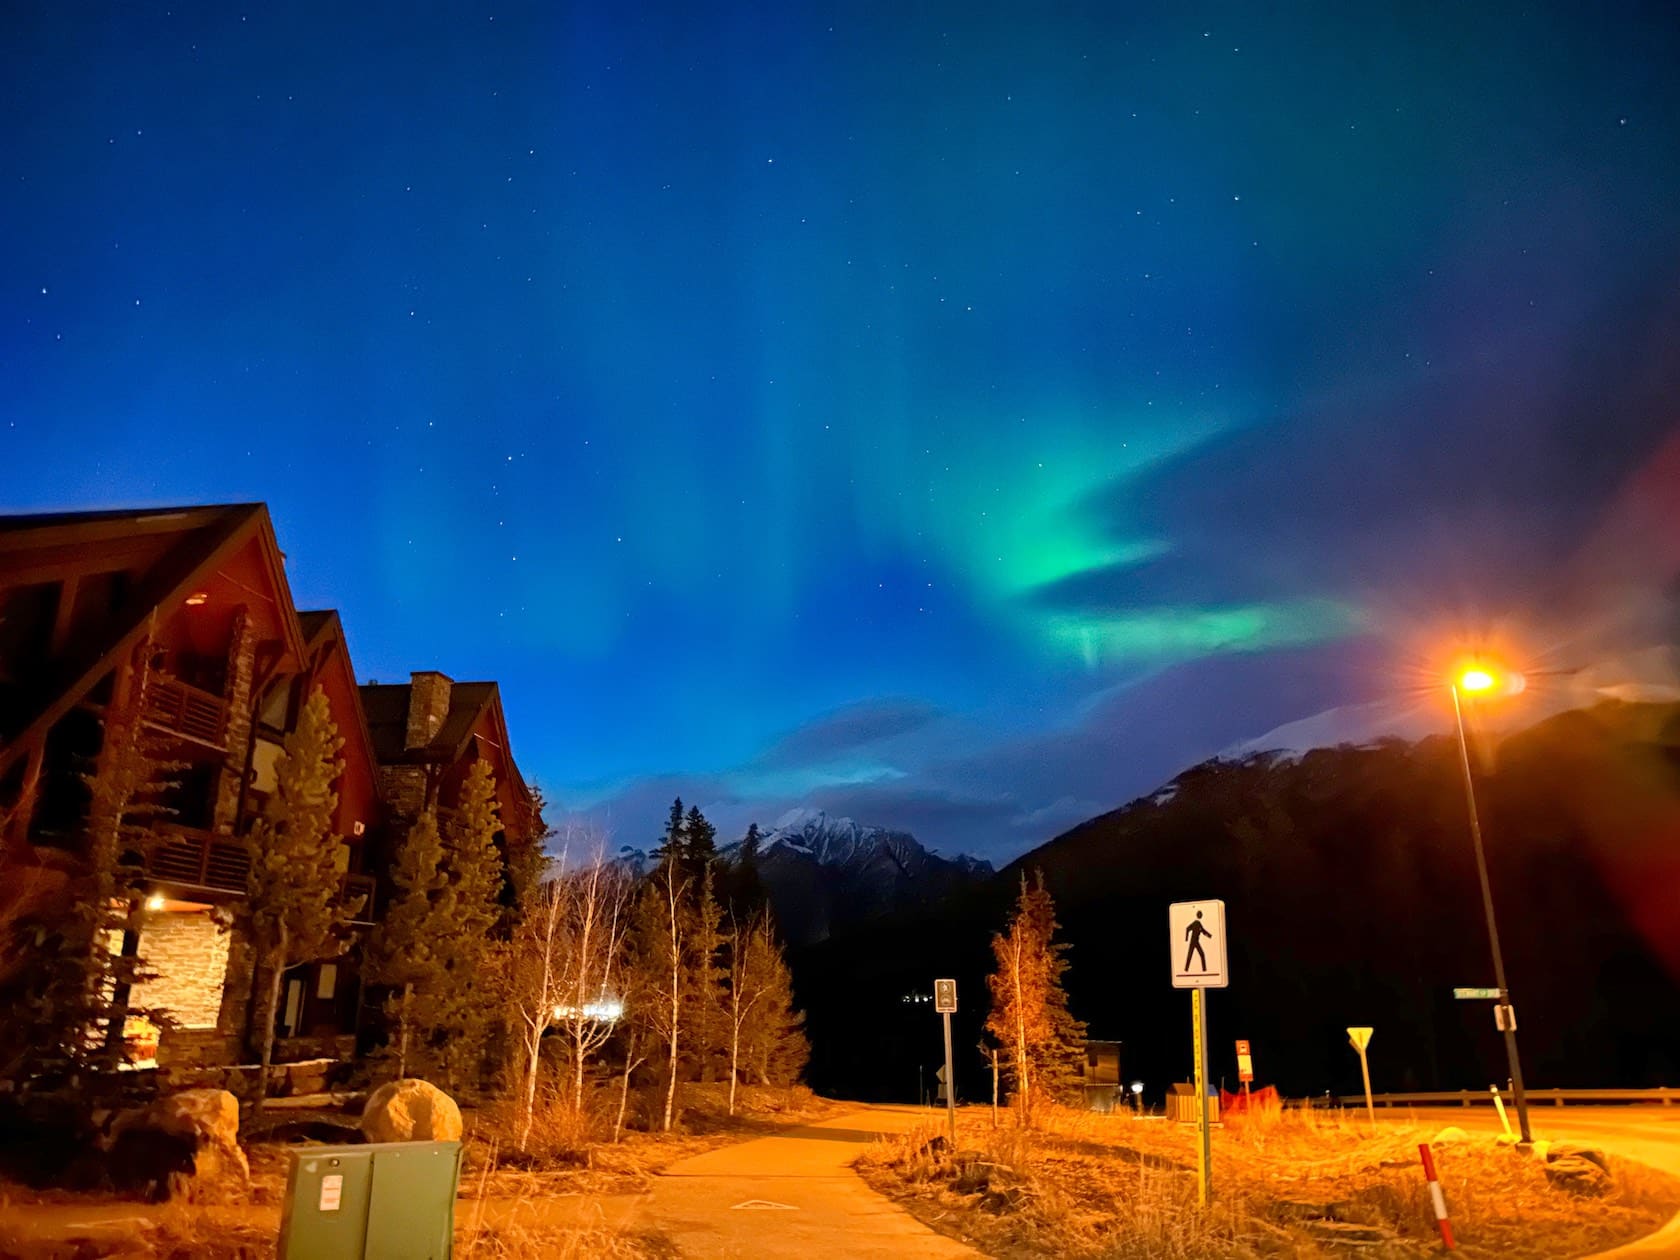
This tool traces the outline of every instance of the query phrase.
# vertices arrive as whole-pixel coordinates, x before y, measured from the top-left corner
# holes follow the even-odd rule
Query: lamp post
[[[1494,689],[1497,679],[1485,668],[1473,667],[1464,670],[1450,683],[1470,827],[1491,950],[1495,980],[1506,1015],[1503,1031],[1521,1139],[1524,1144],[1532,1144],[1525,1090],[1520,1066],[1512,1004],[1504,968],[1474,788],[1460,692],[1481,693]]]

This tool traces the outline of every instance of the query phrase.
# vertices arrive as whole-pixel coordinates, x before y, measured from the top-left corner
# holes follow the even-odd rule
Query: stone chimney
[[[411,687],[405,737],[405,749],[410,750],[427,746],[432,742],[448,714],[453,680],[438,671],[418,671],[411,674]]]

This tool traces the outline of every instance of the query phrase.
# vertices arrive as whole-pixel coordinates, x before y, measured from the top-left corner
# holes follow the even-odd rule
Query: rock
[[[1468,1134],[1462,1128],[1455,1126],[1447,1126],[1436,1133],[1431,1140],[1431,1145],[1444,1145],[1464,1142],[1468,1140]]]
[[[1611,1176],[1603,1167],[1582,1156],[1570,1155],[1559,1158],[1555,1158],[1545,1166],[1545,1174],[1553,1186],[1569,1193],[1587,1197],[1598,1197],[1607,1192],[1611,1185]]]
[[[153,1123],[166,1132],[230,1144],[236,1142],[239,1125],[239,1110],[237,1101],[231,1093],[218,1089],[192,1089],[168,1095],[154,1103],[147,1110]]]
[[[431,1141],[460,1140],[464,1128],[458,1106],[449,1096],[426,1081],[413,1077],[383,1084],[369,1097],[361,1118],[361,1127],[369,1142]]]
[[[1549,1146],[1547,1156],[1549,1162],[1569,1158],[1579,1158],[1595,1165],[1607,1173],[1610,1171],[1608,1159],[1604,1151],[1580,1143],[1566,1142],[1557,1142]]]
[[[118,1115],[107,1138],[110,1178],[121,1188],[137,1189],[155,1201],[177,1196],[200,1202],[243,1200],[250,1192],[249,1165],[238,1142],[239,1112],[235,1097],[225,1090],[199,1089],[170,1094],[139,1110]]]

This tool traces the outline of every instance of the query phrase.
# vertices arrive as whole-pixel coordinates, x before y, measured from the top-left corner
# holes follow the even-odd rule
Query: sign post
[[[1369,1120],[1374,1127],[1375,1123],[1373,1098],[1368,1067],[1367,1048],[1374,1031],[1372,1027],[1348,1027],[1349,1043],[1359,1053]]]
[[[1205,1207],[1211,1200],[1211,1129],[1208,1111],[1205,990],[1228,987],[1228,978],[1224,903],[1220,899],[1172,904],[1169,908],[1170,943],[1173,987],[1192,989],[1192,1013],[1194,1053],[1194,1084],[1196,1092],[1198,1125],[1198,1202]]]
[[[956,983],[954,979],[937,979],[935,983],[935,1010],[942,1015],[945,1057],[944,1076],[950,1146],[954,1152],[956,1145],[956,1130],[951,1017],[957,1008]]]

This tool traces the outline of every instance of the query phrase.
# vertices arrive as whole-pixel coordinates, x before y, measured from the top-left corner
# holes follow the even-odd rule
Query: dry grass
[[[955,1153],[945,1150],[936,1128],[883,1142],[860,1161],[859,1169],[873,1187],[901,1200],[924,1222],[1007,1260],[1052,1256],[1083,1260],[1341,1255],[1357,1243],[1360,1255],[1379,1257],[1433,1255],[1440,1250],[1416,1145],[1434,1134],[1387,1125],[1374,1134],[1361,1122],[1322,1113],[1292,1111],[1240,1119],[1214,1135],[1214,1202],[1206,1209],[1197,1206],[1195,1130],[1162,1120],[1059,1110],[1042,1118],[1039,1130],[991,1126],[986,1112],[963,1116]],[[1591,1254],[1654,1231],[1680,1207],[1680,1182],[1641,1166],[1612,1161],[1613,1187],[1600,1198],[1579,1198],[1550,1184],[1539,1161],[1480,1138],[1439,1145],[1435,1152],[1463,1255],[1542,1258]]]
[[[523,1118],[518,1106],[508,1103],[493,1104],[466,1114],[463,1197],[511,1197],[570,1194],[606,1195],[644,1192],[652,1176],[673,1162],[737,1141],[772,1132],[787,1125],[835,1115],[844,1108],[816,1096],[807,1087],[744,1087],[738,1091],[736,1115],[728,1115],[726,1085],[694,1084],[683,1087],[684,1106],[677,1127],[669,1134],[627,1128],[617,1143],[611,1140],[617,1098],[603,1090],[581,1118],[566,1099],[550,1096],[539,1104],[525,1151],[519,1149]]]
[[[45,1240],[30,1236],[23,1228],[0,1225],[0,1260],[273,1260],[276,1250],[275,1230],[228,1218],[227,1214],[211,1214],[189,1205],[167,1204],[119,1221],[77,1232],[76,1236]]]

